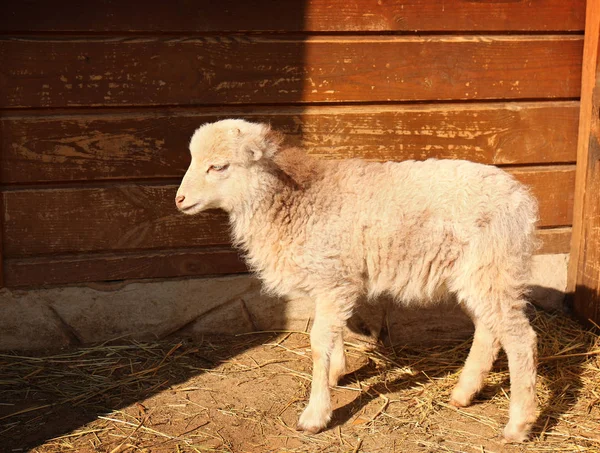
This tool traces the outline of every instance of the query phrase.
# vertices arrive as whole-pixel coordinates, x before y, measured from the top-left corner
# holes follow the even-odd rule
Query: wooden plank
[[[598,326],[600,322],[600,117],[600,58],[600,2],[587,1],[586,28],[582,82],[581,102],[575,195],[575,199],[573,232],[567,289],[573,296],[573,307],[576,314],[584,323],[591,324],[591,320]]]
[[[571,227],[560,227],[558,228],[551,228],[539,229],[537,232],[538,239],[542,242],[540,248],[535,254],[560,254],[569,253],[570,247],[571,235],[572,231]]]
[[[5,286],[5,271],[4,267],[5,265],[4,261],[3,246],[3,221],[2,219],[4,211],[2,204],[3,204],[1,199],[2,197],[2,191],[0,191],[0,289]]]
[[[139,0],[120,2],[101,0],[87,3],[75,0],[32,0],[25,2],[0,2],[0,32],[28,31],[61,32],[121,32],[125,31],[158,32],[209,32],[250,30],[255,31],[338,31],[342,32],[369,31],[495,31],[563,31],[582,30],[584,23],[584,0],[490,1],[459,1],[447,3],[436,0],[405,0],[401,2],[377,2],[369,0],[318,0],[287,2],[268,0],[255,0],[250,4],[236,0],[222,0],[217,4],[207,1],[172,0],[168,2],[150,2]]]
[[[40,188],[7,191],[4,196],[6,214],[5,233],[5,256],[9,257],[103,251],[136,250],[226,244],[229,240],[226,216],[221,212],[205,213],[195,217],[188,217],[176,211],[173,200],[178,185],[124,184],[117,186],[86,188]],[[574,165],[509,169],[517,178],[529,186],[540,201],[541,227],[564,226],[571,224]]]
[[[74,283],[118,280],[199,276],[240,273],[248,271],[236,252],[229,247],[206,249],[188,249],[162,250],[141,253],[79,254],[75,255],[12,259],[8,259],[6,265],[7,287],[54,285]]]
[[[317,102],[364,102],[507,99],[578,98],[580,89],[582,42],[581,36],[430,36],[426,37],[374,36],[284,38],[238,35],[226,37],[160,38],[39,38],[7,38],[0,40],[0,60],[8,62],[0,79],[0,105],[10,108],[88,106],[239,104]]]
[[[173,109],[156,112],[141,110],[119,114],[108,112],[102,114],[16,115],[1,118],[3,152],[0,156],[0,183],[23,183],[148,178],[174,178],[182,176],[189,163],[187,148],[190,136],[199,125],[224,118],[242,117],[252,121],[268,122],[286,134],[290,143],[304,147],[316,155],[332,158],[358,157],[373,160],[398,160],[436,158],[457,158],[492,164],[575,163],[578,111],[578,101],[563,102],[412,105],[380,106],[339,106],[221,109]]]
[[[3,250],[4,246],[3,233],[4,229],[3,225],[4,221],[4,210],[3,201],[2,186],[0,185],[0,289],[5,286],[4,277],[5,272],[4,267],[4,261]],[[4,172],[4,163],[1,158],[3,154],[4,133],[1,121],[0,123],[0,175]],[[1,175],[0,177],[0,184],[2,180]]]
[[[6,216],[5,229],[5,257],[58,253],[149,249],[227,244],[229,240],[226,215],[216,212],[207,212],[194,217],[186,216],[176,210],[174,201],[177,185],[128,184],[108,187],[38,189],[9,191],[4,194]]]
[[[542,227],[559,226],[569,226],[572,222],[573,204],[574,200],[573,196],[575,181],[575,165],[558,166],[514,168],[506,169],[517,179],[529,187],[539,203],[540,219],[538,226]]]
[[[6,265],[6,286],[11,287],[54,285],[89,282],[137,279],[186,277],[241,273],[248,270],[237,252],[227,247],[219,248],[175,249],[140,252],[100,253],[8,259]],[[539,229],[538,236],[543,243],[537,254],[568,253],[571,228]]]

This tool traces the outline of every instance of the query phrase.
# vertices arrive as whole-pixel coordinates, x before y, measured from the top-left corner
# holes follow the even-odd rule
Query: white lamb
[[[360,297],[366,296],[372,299],[386,292],[402,304],[431,304],[450,292],[473,319],[476,329],[472,347],[450,401],[455,406],[468,406],[480,388],[502,346],[508,357],[511,385],[510,417],[503,436],[507,442],[524,442],[536,417],[536,336],[524,312],[523,293],[535,244],[534,233],[538,205],[526,188],[505,172],[494,167],[459,160],[437,160],[376,163],[357,160],[332,161],[315,159],[298,149],[282,147],[282,137],[267,125],[231,119],[201,126],[190,139],[191,163],[178,191],[175,204],[186,215],[212,208],[220,208],[229,213],[234,243],[244,251],[250,268],[259,275],[270,292],[293,298],[305,297],[315,302],[314,324],[310,336],[313,359],[313,379],[309,403],[298,423],[298,428],[314,434],[327,426],[332,414],[329,390],[346,371],[342,332]]]

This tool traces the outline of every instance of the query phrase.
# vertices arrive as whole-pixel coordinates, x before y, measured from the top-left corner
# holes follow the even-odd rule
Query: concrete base
[[[0,349],[41,349],[71,346],[104,341],[117,338],[156,339],[172,336],[193,336],[207,334],[229,334],[267,330],[307,330],[310,324],[313,308],[311,303],[304,300],[284,301],[262,295],[260,281],[247,275],[229,277],[90,285],[30,290],[0,290]],[[472,323],[455,304],[448,303],[428,308],[408,309],[383,301],[363,305],[349,324],[352,332],[362,341],[376,341],[380,336],[394,343],[419,343],[467,337],[472,333]],[[563,310],[564,289],[566,283],[567,255],[540,255],[535,257],[532,284],[532,300],[545,309]]]

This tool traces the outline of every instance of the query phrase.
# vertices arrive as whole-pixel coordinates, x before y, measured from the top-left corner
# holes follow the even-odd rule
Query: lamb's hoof
[[[302,431],[309,434],[315,434],[319,432],[324,429],[327,425],[331,417],[331,413],[323,412],[318,412],[309,407],[307,407],[300,417],[296,428],[298,431]]]
[[[346,367],[345,363],[337,366],[331,365],[330,370],[328,378],[328,383],[331,388],[336,387],[341,379],[345,376],[346,372]]]
[[[300,432],[305,432],[303,433],[313,435],[320,432],[322,428],[320,428],[316,426],[304,426],[299,421],[296,427],[296,430]]]
[[[508,424],[503,431],[503,443],[522,443],[527,441],[529,437],[528,435],[529,431],[528,426],[522,423],[521,426]]]
[[[339,374],[334,376],[330,375],[329,378],[328,383],[330,388],[336,387],[341,379],[344,377],[345,373],[341,373]]]
[[[467,406],[453,399],[450,399],[449,402],[450,405],[457,408],[462,408]]]
[[[459,388],[455,388],[452,393],[449,404],[455,407],[460,408],[466,407],[470,405],[472,401],[472,398],[463,393]]]

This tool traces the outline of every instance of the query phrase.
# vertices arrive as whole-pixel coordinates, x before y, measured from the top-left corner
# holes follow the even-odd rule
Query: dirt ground
[[[523,452],[600,452],[600,338],[564,317],[537,312],[534,323],[539,335],[540,355],[538,391],[540,414],[530,442],[522,445],[504,445],[498,435],[507,419],[509,383],[506,362],[501,356],[481,395],[470,408],[457,409],[446,404],[471,342],[450,341],[417,348],[382,346],[374,351],[366,351],[358,345],[346,343],[350,372],[333,392],[334,416],[330,428],[314,437],[295,431],[295,424],[308,398],[311,364],[308,334],[301,332],[247,334],[234,337],[148,343],[121,342],[42,355],[0,354],[0,452],[73,452],[157,452]]]

